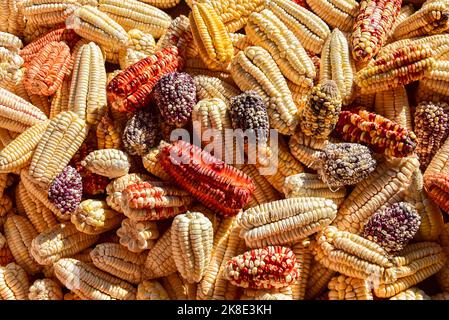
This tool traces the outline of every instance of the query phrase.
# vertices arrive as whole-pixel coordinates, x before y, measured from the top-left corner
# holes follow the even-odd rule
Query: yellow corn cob
[[[169,228],[157,241],[154,246],[149,252],[145,262],[145,278],[153,279],[166,276],[177,271],[175,261],[173,257],[171,248],[172,244],[171,235],[171,228]]]
[[[30,252],[39,264],[45,265],[49,265],[55,262],[59,259],[70,256],[79,252],[90,246],[98,240],[98,236],[85,234],[78,231],[75,226],[69,223],[62,223],[51,228],[38,235],[38,236],[32,240]]]
[[[120,149],[122,141],[121,140],[121,129],[119,124],[117,121],[113,121],[109,115],[105,114],[100,120],[97,126],[96,132],[97,142],[97,149]]]
[[[124,217],[117,212],[109,208],[105,201],[90,199],[88,199],[81,202],[74,213],[71,216],[71,221],[79,231],[88,234],[100,234],[116,228],[121,222]]]
[[[263,48],[255,46],[251,46],[243,51],[239,52],[233,60],[231,67],[231,73],[234,80],[242,91],[254,90],[263,98],[266,104],[271,127],[278,130],[281,134],[292,135],[298,123],[298,111],[293,101],[290,90],[288,88],[285,80],[275,62],[268,52]]]
[[[49,187],[54,178],[61,172],[68,163],[86,138],[88,129],[84,120],[77,116],[74,112],[63,112],[51,120],[44,134],[38,144],[32,158],[29,171],[30,175],[38,185],[45,189]]]
[[[136,28],[137,29],[132,29],[127,32],[130,40],[128,47],[132,49],[143,53],[147,55],[150,55],[156,52],[156,45],[154,37],[150,33],[142,31]]]
[[[125,175],[128,173],[130,166],[130,160],[127,154],[120,150],[116,149],[100,149],[92,152],[81,162],[82,166],[86,167],[90,171],[97,174],[111,178],[117,178]]]
[[[295,255],[297,263],[297,267],[299,274],[298,278],[295,283],[291,284],[292,290],[292,300],[304,300],[305,298],[306,288],[310,273],[311,266],[313,259],[312,253],[309,248],[310,240],[307,238],[298,242],[292,246],[292,250]]]
[[[5,48],[9,51],[13,53],[18,53],[21,48],[22,50],[23,44],[20,38],[11,33],[0,31],[0,47],[4,47]]]
[[[296,130],[298,131],[290,138],[289,143],[289,148],[292,156],[302,163],[306,166],[314,170],[318,170],[318,165],[317,158],[321,150],[324,149],[328,142],[328,139],[317,139],[312,136],[307,136],[303,134],[300,130]]]
[[[78,7],[85,4],[93,4],[96,0],[23,0],[23,14],[27,24],[31,24],[35,26],[51,26],[57,24],[64,23],[69,15]]]
[[[387,30],[387,38],[385,43],[391,43],[394,39],[395,41],[394,34],[398,26],[402,24],[405,20],[415,13],[415,10],[412,4],[406,4],[402,6],[400,11],[397,17],[396,18],[391,30]]]
[[[310,269],[309,276],[306,288],[305,298],[309,300],[316,298],[326,290],[328,286],[328,282],[335,276],[336,272],[327,268],[317,261],[313,261]]]
[[[370,284],[368,281],[355,278],[348,277],[343,275],[340,275],[332,278],[328,285],[329,290],[329,300],[373,300],[372,292]]]
[[[127,46],[129,41],[128,35],[123,27],[106,14],[91,6],[83,6],[76,9],[70,17],[66,21],[67,28],[73,29],[78,34],[85,39],[93,41],[97,44],[104,48],[109,48],[112,52],[118,52],[122,48]]]
[[[289,176],[285,179],[283,187],[283,192],[286,198],[309,197],[319,197],[329,199],[333,201],[338,207],[344,201],[346,193],[346,188],[340,188],[336,191],[330,190],[327,184],[322,181],[317,174],[305,173],[301,173],[293,175]]]
[[[178,272],[175,272],[163,278],[161,278],[161,283],[166,291],[168,296],[170,300],[187,300],[188,298],[188,294],[187,289],[183,280],[180,276]]]
[[[442,34],[430,35],[426,36],[399,40],[393,42],[385,46],[382,51],[388,52],[392,50],[395,50],[406,45],[413,44],[417,45],[424,44],[430,46],[435,52],[439,52],[441,53],[445,52],[448,48],[449,44],[449,34],[446,33]]]
[[[332,224],[341,230],[348,231],[354,233],[359,233],[363,231],[363,226],[372,215],[383,205],[393,200],[399,193],[407,188],[413,173],[419,168],[419,163],[417,159],[408,157],[401,160],[397,159],[380,163],[372,174],[366,179],[358,183],[349,196],[348,196],[339,209],[338,215]]]
[[[2,21],[2,25],[0,27],[0,31],[7,32],[13,34],[20,37],[23,33],[25,26],[25,20],[23,16],[23,0],[5,0],[0,3],[0,21]]]
[[[385,117],[394,122],[411,131],[412,130],[410,109],[408,99],[407,93],[404,86],[400,86],[394,89],[377,93],[375,99],[375,113]]]
[[[189,73],[191,76],[204,75],[211,77],[219,78],[219,79],[232,85],[235,83],[229,71],[222,71],[212,70],[208,68],[201,58],[190,58],[185,60],[183,71]]]
[[[233,48],[231,40],[223,23],[212,6],[206,3],[195,3],[192,8],[192,12],[189,14],[190,26],[194,40],[199,52],[200,57],[209,68],[215,70],[226,70],[228,67],[233,57]]]
[[[4,267],[0,265],[0,298],[3,300],[28,300],[28,293],[29,283],[27,274],[25,270],[16,263],[12,262]]]
[[[148,172],[164,181],[166,181],[171,180],[170,176],[165,172],[158,160],[159,152],[160,154],[160,149],[156,147],[150,149],[149,153],[142,158],[142,161],[145,168]]]
[[[99,269],[130,283],[136,284],[142,281],[142,267],[145,260],[145,256],[130,252],[124,247],[119,244],[111,243],[103,243],[96,245],[95,249],[92,250],[90,254],[94,265]]]
[[[79,49],[74,59],[73,71],[68,101],[68,110],[75,112],[78,116],[89,124],[96,125],[105,113],[107,108],[106,85],[106,73],[103,56],[100,48],[95,43],[91,42],[88,44],[82,45]]]
[[[155,241],[159,236],[159,232],[157,226],[155,222],[147,221],[138,221],[132,220],[128,218],[123,220],[121,226],[117,231],[117,235],[120,239],[119,241],[121,245],[127,247],[128,250],[135,253],[139,253],[145,250],[152,249],[156,241]]]
[[[239,216],[238,223],[241,228],[240,237],[244,238],[247,246],[251,248],[257,248],[269,245],[277,245],[288,244],[299,240],[319,231],[324,227],[330,224],[337,214],[337,207],[332,201],[321,198],[291,198],[289,199],[279,200],[257,206],[249,209]]]
[[[340,94],[344,105],[351,103],[355,94],[355,90],[354,81],[356,69],[354,61],[350,52],[348,41],[343,33],[339,29],[334,29],[331,34],[327,39],[322,49],[320,64],[320,84],[328,80],[332,80],[336,82]]]
[[[230,103],[230,99],[235,96],[239,95],[241,93],[239,89],[234,86],[218,78],[205,75],[198,75],[194,77],[197,90],[197,96],[199,100],[207,99],[218,98],[224,101],[228,106]]]
[[[425,241],[435,241],[441,233],[444,227],[443,216],[439,207],[427,194],[423,187],[423,178],[420,170],[416,169],[412,175],[410,185],[405,191],[404,200],[414,206],[421,217],[421,224],[415,239],[419,239]]]
[[[36,107],[18,96],[0,87],[0,127],[15,132],[22,132],[31,126],[47,120],[46,115]]]
[[[136,299],[139,300],[170,300],[169,296],[167,292],[164,288],[158,281],[154,280],[147,280],[142,282],[138,285]]]
[[[63,81],[61,85],[53,96],[51,101],[49,117],[51,119],[55,118],[58,114],[64,111],[68,111],[68,100],[69,102],[70,89],[71,79],[66,77]]]
[[[285,78],[288,79],[305,90],[310,90],[313,85],[313,80],[316,75],[316,70],[312,61],[297,38],[279,18],[274,15],[274,13],[268,10],[263,10],[259,13],[254,13],[250,15],[248,22],[245,28],[246,33],[252,43],[265,49],[269,52],[278,66]]]
[[[337,28],[345,32],[351,31],[356,18],[359,11],[360,7],[359,3],[354,0],[345,0],[341,1],[337,0],[305,0],[315,14],[325,21],[328,25],[334,28]]]
[[[431,297],[429,296],[423,291],[416,287],[412,287],[412,288],[405,290],[390,298],[389,300],[431,300]]]
[[[240,299],[241,300],[292,300],[292,289],[289,287],[283,287],[285,288],[267,289],[245,289]]]
[[[113,209],[119,212],[124,212],[121,208],[122,196],[122,191],[128,186],[136,183],[150,180],[150,176],[143,174],[132,173],[116,179],[109,183],[106,189],[107,194],[106,201],[109,206]]]
[[[125,30],[138,29],[142,31],[147,32],[157,38],[161,37],[169,26],[171,22],[171,19],[169,15],[163,11],[150,5],[134,0],[98,0],[98,8],[100,11],[105,13],[125,29]]]
[[[48,278],[40,279],[35,281],[30,287],[28,297],[31,300],[63,300],[63,295],[61,286],[53,280]]]
[[[200,282],[205,272],[211,257],[213,241],[213,229],[212,224],[209,219],[199,212],[188,212],[185,214],[177,215],[173,221],[171,229],[172,253],[177,268],[180,273],[189,283]]]
[[[102,300],[131,300],[135,299],[136,293],[136,289],[128,283],[110,275],[90,265],[74,259],[68,258],[58,260],[54,265],[56,277],[61,281],[63,285],[72,291],[83,299]]]

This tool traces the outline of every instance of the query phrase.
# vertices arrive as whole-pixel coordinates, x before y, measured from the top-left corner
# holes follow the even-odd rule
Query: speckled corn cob
[[[71,258],[66,258],[58,260],[54,265],[56,277],[62,282],[64,286],[71,290],[83,299],[102,300],[131,300],[135,299],[136,293],[136,289],[128,283],[110,275],[90,265]]]
[[[381,282],[379,286],[374,286],[374,294],[380,298],[389,298],[405,290],[414,286],[420,282],[438,272],[443,266],[447,259],[447,258],[439,244],[432,242],[422,242],[409,245],[397,256],[392,259],[394,266],[388,272],[396,278],[398,279],[390,283]]]
[[[366,179],[357,184],[353,191],[345,200],[339,209],[337,216],[333,223],[338,229],[355,233],[361,233],[365,224],[368,220],[382,205],[390,203],[396,196],[408,186],[409,180],[419,164],[417,158],[406,158],[401,160],[397,159],[390,161],[386,161],[379,163],[374,172]]]
[[[121,227],[116,231],[117,235],[120,239],[119,241],[121,245],[126,247],[131,252],[139,253],[143,251],[148,249],[152,249],[155,243],[155,239],[159,238],[159,232],[157,226],[155,222],[147,221],[138,221],[127,218],[122,220]]]
[[[440,208],[447,212],[449,209],[449,204],[447,200],[448,194],[449,178],[448,174],[444,173],[426,173],[424,177],[424,181],[425,189],[430,197],[440,206]]]
[[[117,149],[99,149],[101,150],[96,150],[88,154],[86,158],[80,164],[90,171],[99,175],[108,177],[109,178],[117,178],[125,175],[128,173],[130,166],[130,160],[128,155],[122,151]]]
[[[120,112],[131,112],[148,105],[150,98],[150,93],[158,80],[166,73],[175,71],[182,64],[182,60],[178,55],[178,51],[176,47],[167,47],[127,68],[110,81],[107,87],[108,100],[112,108]]]
[[[268,245],[277,245],[288,244],[299,240],[319,231],[324,227],[330,224],[337,214],[337,207],[332,201],[321,198],[292,198],[266,203],[246,210],[238,219],[238,223],[242,230],[239,235],[245,239],[246,245],[252,248],[256,248]]]
[[[123,144],[127,152],[131,155],[135,155],[144,156],[149,152],[151,148],[157,146],[161,138],[159,119],[158,114],[153,110],[144,109],[136,111],[129,119],[123,131],[122,138]]]
[[[0,5],[0,21],[3,21],[2,26],[0,26],[0,31],[10,33],[19,36],[23,34],[25,26],[25,20],[23,16],[23,9],[21,0],[4,0]]]
[[[317,139],[311,136],[307,136],[303,134],[301,130],[297,130],[297,132],[290,138],[289,143],[289,148],[291,155],[306,166],[316,171],[319,168],[317,160],[321,150],[325,148],[328,143],[328,139]]]
[[[14,94],[0,87],[0,127],[12,131],[20,133],[32,126],[48,119],[43,112],[33,105],[25,100]]]
[[[63,294],[61,286],[53,280],[48,278],[40,279],[35,281],[30,287],[28,296],[29,300],[63,300]]]
[[[157,241],[153,248],[149,252],[146,258],[145,265],[145,279],[154,279],[162,277],[167,276],[177,271],[176,265],[173,256],[171,248],[172,244],[171,237],[171,228],[169,228]]]
[[[194,77],[197,93],[198,100],[218,98],[224,101],[228,106],[230,103],[231,98],[240,94],[240,90],[234,86],[218,78],[204,75],[198,75]]]
[[[89,124],[96,125],[107,110],[106,83],[106,73],[103,56],[100,47],[91,42],[80,47],[75,57],[68,101],[68,110],[75,112],[80,118],[85,120]]]
[[[94,0],[25,0],[23,3],[23,13],[24,17],[28,23],[38,26],[46,26],[64,23],[69,15],[78,7],[85,4],[93,4]]]
[[[64,257],[68,257],[81,251],[87,248],[93,244],[98,240],[98,236],[94,235],[89,235],[79,232],[73,224],[69,223],[62,223],[51,228],[45,231],[34,238],[31,244],[30,252],[39,264],[45,265],[49,265]]]
[[[38,144],[32,158],[29,172],[31,177],[43,188],[48,188],[53,180],[63,169],[69,162],[80,146],[87,135],[87,130],[86,123],[74,113],[70,111],[68,112],[63,112],[51,120],[42,138]]]
[[[116,211],[123,212],[121,208],[122,196],[122,191],[130,185],[140,182],[145,181],[150,181],[150,176],[143,174],[131,173],[115,179],[107,185],[106,190],[107,194],[106,201],[109,206]]]
[[[160,153],[160,149],[157,147],[153,148],[152,147],[149,151],[142,159],[143,164],[146,170],[153,175],[164,181],[172,180],[171,179],[171,178],[164,170],[158,159]]]
[[[171,21],[171,19],[169,15],[163,11],[150,5],[134,0],[98,0],[98,8],[100,11],[105,13],[120,25],[126,30],[134,29],[138,29],[142,31],[147,32],[157,38],[161,37],[169,26]]]
[[[0,297],[3,300],[28,300],[28,294],[29,282],[27,274],[25,270],[17,264],[12,262],[4,267],[0,266]]]
[[[412,4],[403,4],[399,13],[395,20],[395,21],[391,29],[387,31],[387,36],[385,44],[388,44],[395,40],[393,35],[394,35],[396,28],[412,15],[414,14],[416,10],[415,9]]]
[[[355,64],[351,55],[348,42],[344,34],[339,29],[334,29],[324,44],[321,54],[319,81],[322,83],[331,80],[335,81],[342,100],[343,104],[347,105],[353,100],[355,92],[354,91]]]
[[[242,91],[247,91],[254,90],[262,97],[267,105],[267,109],[270,119],[270,126],[283,134],[292,135],[298,123],[298,111],[293,101],[290,90],[288,88],[285,80],[275,62],[267,50],[256,46],[251,46],[243,51],[239,52],[233,60],[231,67],[231,73],[234,80]]]
[[[422,79],[428,71],[433,70],[438,66],[432,56],[434,51],[427,44],[418,44],[416,45],[412,43],[394,50],[389,50],[385,49],[380,51],[376,59],[372,60],[364,68],[357,72],[355,80],[360,89],[362,94],[377,92],[393,89],[401,85],[405,85],[417,80]]]
[[[164,169],[179,185],[188,191],[207,207],[226,216],[236,215],[240,209],[244,207],[248,201],[255,188],[251,180],[247,175],[240,171],[211,156],[208,152],[186,142],[179,140],[161,149],[159,159]]]
[[[429,296],[423,291],[416,287],[412,287],[412,288],[405,290],[390,298],[389,300],[431,300],[431,297]]]
[[[29,275],[35,275],[41,271],[41,267],[32,256],[29,251],[31,246],[32,241],[38,234],[30,222],[24,217],[11,214],[7,216],[7,218],[4,227],[5,236],[9,247],[16,263],[22,267]]]
[[[377,93],[376,92],[375,100],[374,109],[376,113],[392,121],[397,123],[401,126],[408,129],[408,130],[412,130],[411,115],[407,93],[407,92],[404,86],[400,86],[394,89]]]
[[[149,181],[132,184],[126,187],[122,192],[122,200],[121,207],[125,215],[130,218],[137,221],[152,220],[161,220],[170,218],[178,214],[186,211],[188,206],[193,200],[189,193],[168,182]]]
[[[354,23],[360,10],[360,6],[358,2],[354,0],[346,0],[342,1],[334,0],[306,0],[307,3],[315,14],[316,14],[322,19],[330,26],[334,28],[337,28],[345,32],[351,31]]]
[[[284,76],[291,81],[305,90],[309,90],[313,85],[313,80],[316,75],[316,71],[312,61],[297,38],[288,28],[274,13],[269,10],[263,10],[259,13],[252,13],[249,17],[248,22],[245,28],[246,33],[249,39],[254,45],[259,46],[267,50],[271,55]]]
[[[340,134],[343,140],[352,142],[356,142],[364,144],[368,146],[378,153],[383,153],[388,156],[395,157],[406,157],[413,153],[416,146],[416,135],[412,132],[389,120],[379,115],[363,110],[357,112],[345,111],[341,112],[339,120],[336,127],[336,132]]]
[[[199,52],[201,58],[210,69],[221,70],[227,70],[233,56],[233,48],[232,43],[224,24],[212,6],[207,3],[196,3],[193,4],[191,13],[189,14],[190,26],[194,40]]]
[[[207,267],[210,261],[213,243],[213,230],[212,223],[201,212],[189,212],[185,214],[179,215],[174,218],[171,229],[172,251],[173,257],[177,268],[180,273],[189,283],[200,282],[205,273]]]
[[[348,277],[343,275],[340,275],[332,278],[328,285],[329,291],[329,300],[373,300],[373,297],[371,288],[371,284],[366,280]]]
[[[88,199],[81,202],[74,213],[71,214],[71,221],[79,231],[88,234],[100,234],[113,229],[120,225],[123,217],[116,212],[108,207],[105,201],[90,199]]]

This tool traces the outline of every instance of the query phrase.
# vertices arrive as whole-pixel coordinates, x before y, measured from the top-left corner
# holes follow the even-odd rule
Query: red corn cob
[[[377,54],[384,42],[389,31],[391,31],[392,27],[401,8],[402,0],[362,0],[360,4],[360,10],[353,27],[353,31],[351,35],[351,39],[353,51],[353,56],[356,61],[367,61]]]
[[[66,75],[70,74],[70,69],[72,64],[72,60],[69,47],[63,42],[50,42],[42,48],[40,52],[31,60],[23,79],[25,88],[32,94],[47,96],[53,95],[61,85]]]
[[[227,216],[232,216],[237,214],[248,202],[255,188],[251,179],[244,173],[237,169],[226,164],[209,153],[196,146],[182,140],[178,140],[167,146],[163,147],[159,156],[160,163],[165,171],[183,188],[187,190],[206,206],[212,210]]]
[[[444,211],[449,212],[449,175],[445,174],[435,173],[437,174],[429,174],[424,177],[424,187],[428,194]]]
[[[364,144],[370,147],[377,153],[383,153],[388,156],[399,157],[405,157],[412,154],[416,146],[416,135],[412,132],[389,120],[379,115],[363,110],[357,111],[342,111],[339,118],[335,131],[340,134],[343,140],[350,142],[354,142]]]
[[[107,92],[108,100],[112,108],[120,112],[131,112],[148,105],[150,100],[150,94],[156,83],[164,74],[175,71],[182,66],[182,59],[178,54],[178,49],[174,46],[170,46],[130,66],[120,73],[110,81],[107,87]]]
[[[233,258],[227,262],[224,272],[224,276],[234,285],[246,288],[264,289],[285,287],[293,283],[299,275],[299,271],[296,267],[296,258],[292,250],[286,247],[276,246],[269,246],[264,248],[251,250]]]
[[[58,42],[62,41],[66,42],[71,49],[74,45],[80,38],[73,29],[66,29],[64,25],[64,27],[60,27],[53,30],[25,46],[20,52],[21,57],[24,59],[25,65],[31,61],[41,50],[44,46],[51,42]]]

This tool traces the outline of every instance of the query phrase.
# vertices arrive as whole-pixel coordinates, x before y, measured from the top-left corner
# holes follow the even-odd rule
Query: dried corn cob
[[[87,199],[80,203],[75,212],[72,213],[71,217],[71,221],[79,231],[88,234],[100,234],[116,228],[122,221],[123,217],[113,210],[108,207],[105,201]]]
[[[55,118],[58,114],[64,111],[68,111],[68,104],[70,91],[70,87],[71,79],[66,77],[63,81],[61,85],[55,93],[52,98],[50,107],[49,118],[51,119]]]
[[[113,209],[117,211],[122,212],[121,205],[122,200],[121,199],[123,190],[130,185],[140,182],[145,181],[149,181],[150,179],[149,175],[132,173],[113,180],[112,182],[108,184],[106,188],[107,194],[106,201],[109,206]]]
[[[12,262],[4,267],[0,266],[0,297],[3,300],[28,300],[28,294],[29,282],[27,274],[25,270],[17,264]]]
[[[167,294],[170,300],[187,300],[188,298],[188,294],[183,280],[180,276],[178,272],[175,272],[163,278],[161,278],[161,283],[166,291]]]
[[[91,42],[81,46],[78,51],[74,59],[73,71],[68,102],[68,110],[75,112],[81,119],[85,119],[88,124],[96,125],[105,113],[107,109],[106,84],[106,73],[103,56],[100,48],[95,43]]]
[[[355,80],[360,89],[362,94],[378,92],[393,89],[399,86],[408,84],[414,81],[422,79],[428,71],[431,76],[438,64],[432,56],[433,52],[429,45],[412,43],[394,50],[390,50],[384,49],[380,51],[376,59],[372,60],[366,66],[357,72]]]
[[[371,288],[371,284],[366,280],[348,277],[343,275],[340,275],[332,278],[328,285],[329,290],[329,300],[373,300],[373,297]]]
[[[237,214],[239,210],[245,206],[254,190],[254,186],[251,180],[247,175],[240,171],[211,156],[207,151],[202,150],[198,147],[182,140],[178,140],[167,146],[162,149],[159,159],[165,171],[182,187],[195,196],[198,200],[211,209],[217,211],[225,216]],[[207,189],[207,193],[203,192]]]
[[[136,289],[128,283],[110,275],[90,265],[74,259],[68,258],[58,260],[54,265],[56,277],[68,288],[83,299],[102,300],[131,300],[135,299]]]
[[[241,51],[245,50],[247,47],[252,45],[252,44],[247,35],[240,33],[229,33],[229,36],[233,45],[234,49],[234,55]]]
[[[23,3],[23,14],[28,24],[32,24],[38,26],[46,26],[64,23],[71,13],[81,5],[90,4],[94,4],[96,0],[25,0]]]
[[[313,257],[312,253],[309,248],[310,240],[307,238],[298,242],[292,246],[292,250],[295,255],[296,259],[296,267],[298,271],[298,276],[296,281],[291,285],[292,289],[292,300],[304,300],[305,298],[306,288],[310,273],[311,264],[312,264]]]
[[[78,231],[75,226],[70,223],[62,223],[51,228],[45,231],[34,238],[31,244],[30,252],[39,264],[44,265],[49,265],[64,257],[68,257],[81,251],[87,248],[93,244],[98,240],[98,236],[85,234]]]
[[[409,130],[412,130],[411,116],[407,93],[404,86],[400,86],[394,89],[377,93],[376,92],[374,109],[376,113],[392,121]]]
[[[376,169],[367,179],[359,182],[349,196],[344,201],[340,208],[337,216],[333,223],[338,229],[356,233],[362,232],[363,227],[368,220],[382,205],[390,203],[398,194],[406,188],[413,173],[419,166],[417,158],[405,158],[400,160],[398,159],[379,163]]]
[[[230,70],[224,71],[210,70],[200,58],[189,58],[185,60],[185,64],[183,68],[183,71],[188,73],[193,76],[197,76],[199,75],[212,77],[217,78],[229,84],[233,85],[235,84],[230,73]]]
[[[96,150],[88,154],[86,158],[80,164],[90,171],[99,175],[108,177],[109,178],[117,178],[125,175],[128,173],[130,166],[130,160],[128,155],[122,151],[117,149],[99,149],[101,150]]]
[[[292,135],[298,123],[298,111],[294,103],[290,92],[283,77],[274,60],[266,50],[260,47],[252,46],[243,51],[239,52],[233,60],[231,67],[231,73],[234,80],[242,91],[248,91],[253,90],[260,94],[267,105],[268,112],[270,119],[270,126],[283,134]]]
[[[96,128],[97,146],[98,149],[119,149],[122,143],[121,136],[121,131],[119,125],[116,121],[112,120],[110,116],[106,112],[106,114],[102,116]]]
[[[19,36],[23,34],[25,26],[25,20],[23,16],[23,9],[21,0],[4,0],[0,5],[0,18],[2,22],[2,26],[0,26],[0,31],[5,32]]]
[[[231,98],[240,94],[240,90],[234,86],[218,78],[208,76],[204,75],[198,75],[194,77],[197,93],[198,100],[218,98],[224,101],[228,106],[230,103]]]
[[[342,1],[332,0],[305,0],[315,14],[325,21],[328,25],[334,28],[337,28],[345,32],[351,31],[354,23],[360,10],[360,6],[358,2],[354,0],[346,0]]]
[[[238,223],[241,228],[240,237],[244,238],[247,246],[251,248],[256,248],[268,245],[281,245],[295,242],[321,230],[323,228],[331,223],[337,214],[337,207],[332,201],[321,198],[292,198],[266,203],[246,210],[238,219]]]
[[[143,164],[145,168],[148,172],[164,181],[167,181],[171,179],[170,177],[164,170],[158,159],[160,153],[160,149],[156,147],[155,148],[151,148],[149,151],[142,159]]]
[[[260,173],[256,166],[250,164],[246,164],[238,168],[243,172],[249,176],[255,185],[255,189],[253,194],[245,209],[251,208],[261,204],[281,199],[278,191],[272,186],[270,184],[265,176],[260,174]]]
[[[7,216],[7,218],[4,227],[5,236],[9,247],[16,263],[22,267],[28,274],[33,275],[41,271],[41,267],[32,256],[29,251],[31,246],[32,241],[38,234],[30,222],[24,217],[11,214]]]
[[[169,26],[171,22],[171,19],[169,15],[163,11],[150,5],[134,0],[98,0],[98,9],[106,14],[124,28],[125,30],[138,29],[142,31],[147,32],[157,38],[161,37]]]
[[[320,154],[321,150],[325,148],[328,143],[328,139],[315,139],[314,137],[310,137],[303,134],[299,129],[289,140],[289,149],[292,156],[305,165],[310,168],[315,170],[318,169],[318,164],[317,159]]]
[[[278,289],[268,289],[270,290],[262,289],[245,289],[240,299],[241,300],[292,300],[292,291],[290,287],[286,287]]]
[[[449,61],[436,61],[434,66],[428,73],[423,80],[420,81],[420,85],[422,85],[424,90],[429,90],[430,92],[435,93],[444,97],[445,101],[449,94],[447,83],[448,79],[447,77],[449,68]]]
[[[53,280],[48,278],[40,279],[35,281],[30,287],[28,297],[31,300],[63,300],[63,295],[61,286]]]
[[[130,155],[138,155],[143,156],[149,152],[151,148],[157,146],[160,141],[161,136],[160,131],[159,118],[157,114],[155,114],[153,110],[143,109],[134,113],[127,122],[122,135],[122,140],[125,148]]]
[[[128,250],[132,252],[139,253],[143,251],[148,249],[152,249],[155,243],[155,239],[159,238],[159,232],[157,226],[155,222],[147,221],[137,221],[129,219],[122,220],[121,227],[117,230],[117,234],[120,239],[120,244],[128,248]]]
[[[446,139],[446,140],[439,149],[433,157],[425,172],[424,173],[424,178],[426,181],[426,177],[432,174],[436,174],[434,175],[441,174],[445,174],[449,173],[449,168],[448,164],[449,156],[449,140]]]
[[[394,23],[391,29],[387,31],[387,37],[386,44],[391,43],[394,39],[395,41],[394,36],[393,36],[396,30],[396,28],[412,15],[415,13],[415,9],[412,4],[404,4],[406,5],[402,5],[401,9],[397,17],[396,18]]]
[[[13,257],[11,252],[9,248],[6,243],[6,239],[5,241],[4,239],[5,243],[0,249],[0,267],[3,267],[14,261],[14,257]],[[2,237],[4,238],[3,235]]]
[[[157,241],[154,246],[149,252],[146,259],[145,264],[145,278],[153,279],[162,277],[167,276],[177,271],[171,248],[172,244],[171,235],[171,228],[169,228]]]
[[[182,60],[178,55],[178,51],[176,47],[167,47],[151,56],[144,59],[129,67],[120,73],[113,79],[109,83],[107,87],[108,100],[112,108],[120,112],[130,112],[148,105],[150,97],[150,93],[158,80],[166,73],[175,71],[182,64]]]
[[[429,296],[423,291],[416,287],[412,287],[412,288],[405,290],[390,298],[389,300],[431,300],[431,297]]]
[[[448,194],[449,176],[445,173],[426,173],[424,177],[424,181],[425,189],[430,197],[445,211],[449,211],[449,204],[447,200]]]
[[[156,50],[156,44],[154,38],[150,33],[144,32],[136,28],[137,29],[132,29],[127,32],[130,39],[130,41],[129,48],[142,53],[148,56],[149,55],[153,54]]]
[[[43,188],[48,188],[53,180],[65,167],[81,145],[87,134],[87,130],[86,123],[73,112],[63,112],[51,120],[42,138],[38,144],[32,158],[29,172],[31,177]]]
[[[145,280],[138,285],[136,299],[139,300],[170,300],[169,296],[167,292],[164,288],[158,281],[154,280]]]
[[[161,37],[158,41],[156,45],[155,51],[158,51],[164,48],[171,46],[176,46],[180,52],[181,56],[189,58],[198,57],[198,52],[197,47],[194,42],[192,33],[190,27],[190,22],[188,18],[184,15],[180,15],[171,21],[171,22],[165,33]]]

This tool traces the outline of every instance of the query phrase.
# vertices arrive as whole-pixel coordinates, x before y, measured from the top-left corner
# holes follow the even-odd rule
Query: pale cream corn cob
[[[405,290],[390,298],[389,300],[431,300],[431,297],[427,295],[424,291],[416,287],[412,287],[412,288]]]
[[[184,66],[182,70],[186,72],[192,76],[203,75],[217,78],[223,81],[232,85],[236,85],[231,75],[229,70],[226,71],[212,70],[208,68],[201,58],[197,57],[189,58],[185,60]]]
[[[142,59],[148,56],[153,54],[155,51],[155,41],[153,37],[150,33],[145,33],[140,30],[136,29],[132,29],[127,32],[130,38],[130,43],[128,47],[119,51],[119,60],[120,68],[123,70]]]
[[[116,233],[119,239],[121,245],[126,247],[130,252],[139,253],[145,250],[152,249],[156,242],[156,240],[159,236],[159,232],[156,223],[151,221],[136,221],[128,218],[122,220],[121,227],[117,229]]]
[[[63,112],[51,120],[47,128],[37,146],[32,158],[30,166],[29,173],[33,180],[42,188],[46,190],[57,175],[64,169],[83,142],[87,135],[88,129],[84,120],[77,116],[74,112]]]
[[[245,289],[239,300],[293,300],[292,295],[292,289],[289,287],[283,287],[285,288],[267,289]]]
[[[63,296],[62,287],[58,283],[53,280],[48,278],[38,279],[30,286],[28,296],[29,300],[63,300]]]
[[[407,129],[412,131],[411,116],[409,102],[406,90],[404,86],[400,86],[396,88],[391,90],[376,93],[374,109],[376,113],[389,119]]]
[[[154,280],[146,280],[140,283],[139,284],[137,290],[136,300],[170,300],[170,298],[167,292],[164,288],[158,281]]]
[[[332,278],[328,285],[329,291],[329,300],[373,300],[371,285],[367,280],[360,279],[348,277],[343,275],[340,275]]]
[[[230,38],[234,48],[234,55],[236,55],[239,51],[243,51],[244,50],[249,46],[253,45],[248,36],[244,34],[240,33],[229,33]]]
[[[0,27],[0,31],[10,33],[19,36],[23,34],[25,26],[25,20],[23,16],[23,0],[5,0],[0,3],[0,21],[2,21],[2,25]]]
[[[150,176],[145,174],[131,173],[115,179],[109,183],[106,189],[107,194],[106,201],[109,206],[116,211],[123,212],[121,208],[121,203],[122,191],[130,185],[140,182],[146,181],[150,181]]]
[[[199,100],[208,99],[212,99],[216,98],[220,99],[226,103],[226,105],[230,105],[230,99],[235,96],[239,95],[241,92],[238,88],[231,84],[227,83],[227,82],[215,77],[204,75],[198,75],[194,77],[195,83],[197,90],[197,96]]]
[[[96,0],[22,0],[23,14],[27,24],[31,24],[34,26],[52,26],[57,24],[64,23],[71,13],[77,8],[86,4],[95,4]]]
[[[356,18],[360,9],[360,5],[357,1],[353,0],[306,0],[306,2],[310,7],[314,13],[322,19],[330,26],[334,28],[337,28],[345,32],[351,31]]]
[[[298,39],[288,28],[284,23],[269,10],[265,9],[258,13],[254,13],[249,16],[248,22],[245,28],[246,34],[251,42],[256,46],[259,46],[267,50],[271,55],[284,76],[295,84],[307,91],[311,89],[313,85],[313,80],[316,75],[315,66]]]
[[[17,264],[12,262],[5,266],[0,266],[0,298],[3,300],[28,300],[28,294],[29,282],[27,274],[25,270]]]
[[[71,258],[63,258],[54,263],[54,267],[56,276],[63,285],[83,299],[92,300],[134,300],[136,297],[136,289],[128,283],[120,279],[110,275],[105,272],[101,271],[93,266]]]
[[[321,150],[325,148],[328,143],[328,139],[317,139],[312,136],[307,136],[303,134],[301,130],[297,130],[295,134],[290,138],[289,143],[289,148],[292,156],[306,166],[317,171],[319,162],[317,160]]]
[[[435,63],[433,68],[429,70],[422,80],[420,80],[420,85],[422,85],[424,90],[429,90],[434,93],[441,95],[443,95],[446,99],[449,95],[449,88],[448,84],[449,76],[449,61],[439,61],[438,59]]]
[[[304,300],[307,288],[307,284],[310,276],[311,267],[313,260],[313,255],[310,249],[310,239],[306,238],[292,245],[292,251],[294,252],[296,259],[297,268],[299,273],[297,280],[291,285],[292,295],[292,300]]]
[[[97,241],[99,237],[96,235],[88,235],[78,231],[74,225],[70,223],[61,223],[43,232],[33,239],[30,250],[31,254],[40,265],[50,265],[62,258],[71,256],[89,247]]]
[[[90,171],[97,174],[111,178],[117,178],[123,176],[127,174],[130,168],[130,160],[128,155],[124,152],[118,149],[99,149],[101,150],[96,150],[88,154],[86,158],[80,164]]]
[[[167,276],[177,271],[177,269],[174,258],[172,252],[171,228],[169,228],[157,241],[154,246],[149,252],[146,258],[144,268],[144,279],[154,279]]]
[[[182,1],[180,0],[142,0],[142,2],[148,3],[148,4],[161,9],[166,9],[174,7],[180,3]]]

